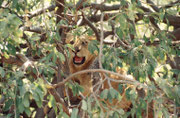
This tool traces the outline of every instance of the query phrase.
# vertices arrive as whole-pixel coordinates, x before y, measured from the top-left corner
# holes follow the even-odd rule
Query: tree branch
[[[22,20],[23,18],[23,17],[18,15],[18,13],[14,12],[14,11],[7,7],[0,6],[0,8],[9,10],[10,13],[14,14]]]
[[[45,32],[41,27],[22,27],[23,32],[24,31],[28,31],[41,34]]]
[[[76,10],[78,10],[83,7],[83,3],[87,1],[88,0],[79,0],[76,5]]]
[[[101,18],[101,14],[97,14],[99,15],[93,15],[89,17],[87,17],[88,20],[95,23],[99,22]],[[117,18],[112,16],[114,16],[118,13],[104,13],[104,21],[106,21],[111,18],[114,19]],[[85,21],[83,19],[79,25],[80,26],[81,26],[85,25]],[[112,17],[113,17],[114,18],[112,18]]]
[[[170,33],[170,37],[175,41],[180,41],[180,28],[177,29]],[[171,37],[171,35],[172,35],[172,36]]]
[[[175,27],[175,29],[180,27],[180,17],[179,16],[167,15],[166,16],[163,21],[163,22],[167,24],[168,23],[173,26]],[[153,13],[151,10],[143,6],[140,7],[144,12]],[[141,16],[142,19],[144,17],[140,15],[142,14],[138,14],[137,16]],[[153,24],[154,24],[152,21],[154,18],[151,20],[152,25]],[[138,18],[138,20],[142,20],[140,19]],[[152,18],[152,16],[149,17]],[[167,22],[167,20],[168,20],[168,21]]]
[[[172,2],[166,5],[161,7],[160,9],[164,9],[165,7],[165,9],[173,7],[176,5],[180,5],[180,1],[178,0],[174,2]]]
[[[83,19],[84,21],[94,32],[98,41],[100,41],[99,30],[96,28],[95,27],[84,15],[83,13]]]
[[[23,61],[21,61],[18,57],[14,57],[10,56],[8,59],[3,56],[1,56],[0,62],[3,63],[12,64],[13,65],[22,66],[23,65]]]
[[[111,5],[101,4],[93,3],[90,5],[92,9],[94,9],[99,10],[103,12],[104,11],[108,11],[119,10],[121,6],[120,4]]]
[[[140,85],[145,88],[147,88],[149,87],[143,84],[128,76],[122,75],[118,73],[113,72],[108,70],[102,69],[88,69],[86,70],[79,71],[70,75],[65,79],[63,81],[53,85],[51,85],[55,88],[57,88],[63,85],[68,81],[72,79],[74,77],[80,74],[88,73],[93,72],[97,72],[107,74],[111,74],[116,76],[120,78],[122,79],[120,80],[125,80],[130,81],[137,85]]]
[[[167,20],[165,19],[163,21],[164,23],[168,23],[169,22],[169,24],[175,27],[175,29],[180,28],[180,17],[179,16],[167,15],[167,18],[166,16]],[[168,20],[168,22],[167,21]]]
[[[57,102],[61,104],[64,112],[69,116],[70,116],[70,114],[65,104],[58,93],[57,93],[55,89],[50,87],[49,89],[48,87],[48,92],[52,95],[53,95],[56,101]]]
[[[29,19],[33,19],[32,18],[42,14],[45,12],[43,11],[48,12],[49,11],[50,12],[54,10],[55,10],[56,5],[55,7],[55,5],[50,5],[52,6],[49,6],[45,8],[34,11],[30,13],[29,12],[27,16]]]
[[[92,9],[94,9],[99,10],[103,12],[104,11],[108,11],[119,10],[121,6],[120,4],[108,5],[104,4],[92,3],[91,4],[87,4],[83,6],[82,6],[78,9],[81,9],[89,7]]]
[[[148,3],[149,3],[152,8],[157,12],[159,12],[159,8],[150,0],[146,0],[147,2]]]

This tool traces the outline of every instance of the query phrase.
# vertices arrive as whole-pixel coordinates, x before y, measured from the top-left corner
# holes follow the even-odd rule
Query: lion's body
[[[79,37],[74,39],[74,37],[72,36],[68,36],[67,43],[71,43],[73,46],[75,50],[74,51],[70,50],[70,54],[69,63],[70,72],[73,73],[83,70],[88,69],[92,66],[93,66],[94,62],[93,64],[94,61],[97,57],[97,55],[90,53],[88,49],[88,42],[92,41],[90,40],[95,40],[91,37]],[[91,74],[87,74],[82,74],[77,76],[73,78],[73,81],[77,82],[83,87],[84,91],[82,94],[85,96],[88,96],[91,92],[92,94],[93,80]],[[131,102],[127,100],[125,96],[125,91],[122,95],[123,97],[121,102],[120,102],[117,100],[113,100],[113,102],[112,103],[106,102],[109,106],[113,104],[113,106],[116,105],[120,108],[122,108],[126,110],[130,107],[131,103]],[[75,64],[74,61],[74,57],[76,56],[81,57],[79,58],[85,57],[85,62],[81,64]],[[111,82],[112,87],[117,90],[119,84],[116,82]],[[103,85],[103,89],[108,89],[109,87],[108,83],[106,80]],[[124,73],[121,68],[119,73],[124,74]],[[121,79],[119,78],[115,77],[111,76],[115,79]],[[72,40],[73,42],[73,43],[71,42]]]
[[[88,69],[94,66],[94,65],[92,64],[96,64],[97,67],[97,63],[93,63],[96,58],[97,60],[97,55],[90,53],[88,49],[88,43],[89,41],[94,39],[91,37],[79,37],[74,39],[72,35],[71,37],[68,37],[67,42],[72,44],[74,48],[74,51],[70,50],[70,54],[69,63],[70,72],[73,73],[83,70]],[[98,99],[106,103],[108,108],[110,109],[114,109],[121,108],[125,110],[123,111],[127,111],[131,106],[131,101],[127,100],[125,93],[126,89],[131,88],[131,87],[129,84],[127,88],[124,88],[123,93],[121,94],[122,98],[121,101],[117,100],[118,99],[113,99],[111,103],[110,101],[106,100],[99,98]],[[93,91],[93,82],[92,75],[88,73],[86,74],[82,74],[77,76],[73,78],[73,81],[78,82],[83,88],[84,89],[83,96],[89,96]],[[110,88],[109,84],[107,80],[106,79],[103,83],[101,90],[108,89]],[[112,87],[117,90],[118,90],[119,83],[117,82],[110,82]],[[125,74],[125,72],[120,68],[116,68],[118,69],[117,72],[121,74]],[[110,77],[111,78],[119,80],[121,80],[121,78],[111,75],[109,75]],[[104,111],[106,111],[103,107],[103,106],[104,105],[100,104]],[[71,43],[72,39],[75,42]],[[104,79],[103,75],[102,74],[102,79]],[[100,77],[99,78],[100,80]]]
[[[67,43],[70,43],[72,40],[73,42],[74,51],[70,50],[70,54],[69,63],[70,72],[73,73],[83,70],[88,69],[91,65],[96,57],[96,55],[91,54],[88,50],[88,43],[90,40],[94,40],[90,38],[92,37],[90,37],[87,39],[84,38],[86,37],[82,37],[74,39],[73,40],[73,36],[70,36],[68,40],[67,39]],[[89,74],[82,74],[80,75],[79,75],[73,78],[73,82],[74,81],[78,83],[83,87],[84,91],[82,94],[85,96],[88,96],[92,91],[92,85],[93,87],[92,82],[91,75]],[[85,58],[85,62],[82,64],[75,64],[74,61],[75,59],[74,58],[75,56],[79,56],[76,58],[81,57],[79,58],[83,57]]]

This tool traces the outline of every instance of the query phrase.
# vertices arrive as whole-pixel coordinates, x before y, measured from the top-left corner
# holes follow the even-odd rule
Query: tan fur
[[[87,42],[87,43],[95,39],[92,37],[87,36],[73,37],[72,35],[68,35],[67,38],[67,43],[69,43],[73,40],[74,42],[73,47],[75,48],[77,47],[81,50],[76,54],[80,57],[84,57],[86,58],[85,63],[84,63],[81,65],[75,65],[73,62],[73,58],[75,55],[73,51],[71,49],[69,50],[70,52],[69,64],[70,72],[73,73],[83,70],[88,69],[91,65],[97,56],[98,55],[92,54],[90,53],[88,49],[88,44],[86,45],[82,45],[82,42]],[[109,109],[117,109],[121,108],[125,110],[126,111],[130,108],[131,104],[131,102],[126,99],[125,90],[132,86],[128,85],[130,87],[125,88],[121,96],[123,96],[122,97],[121,101],[116,100],[118,99],[113,99],[112,103],[110,103],[107,99],[107,101],[103,99],[97,98],[101,101],[104,101]],[[79,75],[73,78],[73,81],[79,82],[80,85],[84,88],[84,92],[82,93],[85,97],[91,94],[92,92],[92,88],[93,84],[92,83],[92,79],[90,75],[88,74],[81,74],[83,75]],[[118,87],[119,83],[115,82],[111,82],[111,84],[114,89],[118,90]],[[103,88],[104,89],[109,89],[109,85],[107,79],[104,83]],[[116,71],[121,74],[125,74],[124,70],[118,67]],[[121,80],[122,79],[113,75],[109,75],[110,77],[111,78],[119,80]],[[102,104],[100,104],[104,111],[106,111]],[[151,118],[150,116],[149,118]]]
[[[80,51],[78,53],[77,51],[77,56],[81,57],[85,57],[85,59],[86,59],[84,64],[80,65],[75,65],[73,62],[73,58],[75,55],[71,49],[68,51],[70,51],[70,55],[69,64],[70,72],[73,73],[83,70],[88,69],[88,68],[92,63],[93,61],[96,57],[96,55],[91,54],[88,50],[88,42],[89,44],[90,40],[94,40],[94,37],[87,36],[75,37],[71,35],[69,35],[68,34],[66,43],[71,43],[69,42],[74,41],[73,47],[75,48],[78,47]],[[87,74],[83,74],[79,75],[73,78],[73,80],[77,82],[78,81],[80,85],[84,88],[84,92],[82,94],[85,96],[89,95],[92,91],[92,83],[91,76]],[[82,46],[82,42],[86,43],[87,41],[87,44],[83,45]]]
[[[89,67],[97,56],[93,54],[90,53],[88,49],[88,45],[82,45],[82,42],[89,42],[95,38],[87,36],[75,37],[71,36],[73,35],[68,35],[67,38],[67,43],[71,43],[69,42],[74,41],[73,47],[75,48],[77,47],[81,50],[76,54],[80,57],[85,57],[86,59],[85,63],[81,65],[75,65],[73,62],[73,58],[75,55],[71,49],[70,51],[70,55],[69,64],[70,72],[73,73],[86,69],[90,68]],[[88,74],[81,74],[83,75],[79,75],[73,78],[74,81],[78,81],[80,85],[84,88],[84,92],[82,93],[84,96],[88,96],[92,91],[92,80],[90,75]],[[125,96],[125,91],[122,95],[123,97],[121,102],[120,102],[117,100],[113,100],[112,104],[107,101],[105,101],[109,106],[114,105],[112,106],[116,105],[119,107],[117,108],[122,108],[127,110],[131,104],[131,102],[126,99]],[[112,87],[117,90],[118,88],[118,83],[116,82],[111,82]],[[108,89],[109,87],[109,86],[107,81],[105,81],[103,86],[104,89]],[[119,73],[124,74],[124,73],[122,69],[118,69]],[[110,76],[115,79],[121,79],[116,77],[112,75]]]

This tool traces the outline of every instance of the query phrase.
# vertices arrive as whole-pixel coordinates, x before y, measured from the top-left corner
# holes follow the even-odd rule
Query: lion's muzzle
[[[85,61],[85,57],[78,57],[76,54],[73,59],[73,63],[79,65],[83,64]]]

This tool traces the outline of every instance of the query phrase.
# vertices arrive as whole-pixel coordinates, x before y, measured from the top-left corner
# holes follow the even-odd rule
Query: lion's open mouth
[[[75,57],[73,59],[73,63],[79,65],[79,64],[83,64],[85,61],[85,57],[79,57],[75,55]]]

